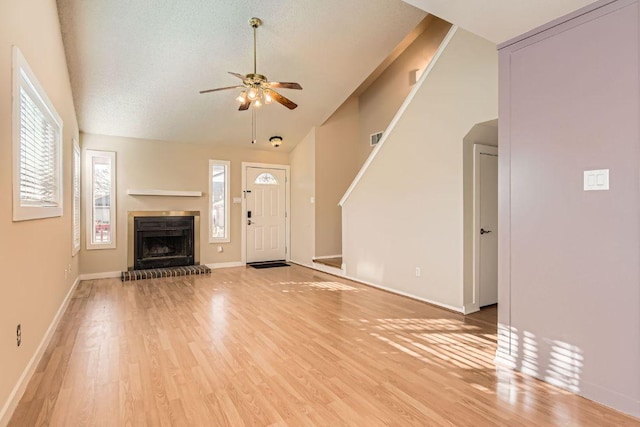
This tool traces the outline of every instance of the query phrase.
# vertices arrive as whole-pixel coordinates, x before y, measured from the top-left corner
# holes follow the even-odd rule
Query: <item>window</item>
[[[81,197],[80,196],[81,159],[80,150],[77,140],[74,139],[73,150],[73,226],[73,244],[72,255],[76,255],[79,251],[81,242],[80,208]]]
[[[116,247],[116,187],[115,179],[116,161],[114,152],[87,150],[85,154],[85,194],[87,218],[87,249],[107,249]]]
[[[278,183],[277,179],[270,173],[261,173],[261,174],[257,176],[254,182],[255,184],[270,185],[277,185]]]
[[[62,121],[18,48],[14,46],[13,51],[13,160],[14,164],[13,187],[13,220],[17,221],[62,216],[63,207],[62,196]]]
[[[220,242],[230,242],[229,231],[229,174],[230,162],[226,161],[210,160],[210,171],[209,175],[210,179],[210,228],[209,243]]]

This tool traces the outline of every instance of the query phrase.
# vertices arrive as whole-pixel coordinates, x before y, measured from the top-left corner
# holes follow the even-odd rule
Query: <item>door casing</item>
[[[285,227],[286,260],[290,261],[291,254],[290,223],[291,219],[290,192],[290,166],[288,165],[261,163],[242,162],[241,166],[242,182],[242,191],[241,228],[241,263],[246,266],[247,256],[247,223],[246,188],[247,190],[246,176],[247,168],[252,167],[256,168],[281,169],[285,171],[286,180],[285,185],[285,208],[286,212]]]
[[[479,144],[474,144],[473,169],[473,286],[472,303],[469,308],[468,313],[480,310],[480,303],[479,299],[480,293],[480,230],[481,226],[480,221],[480,169],[479,167],[480,155],[486,154],[498,156],[498,147]]]

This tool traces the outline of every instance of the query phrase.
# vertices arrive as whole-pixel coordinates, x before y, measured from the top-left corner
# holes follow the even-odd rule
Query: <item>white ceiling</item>
[[[247,20],[255,15],[265,22],[258,30],[258,72],[275,81],[295,81],[303,85],[304,91],[284,90],[279,91],[300,105],[295,111],[274,103],[258,110],[258,148],[266,148],[269,135],[281,135],[285,140],[280,150],[288,151],[307,134],[310,128],[325,121],[425,16],[424,12],[400,0],[214,0],[204,1],[112,0],[108,1],[58,0],[60,18],[76,108],[81,130],[88,133],[188,142],[249,145],[251,138],[251,111],[238,112],[235,90],[200,95],[199,90],[236,84],[240,81],[226,73],[231,71],[243,74],[252,72],[252,31]]]
[[[406,2],[463,28],[497,44],[507,41],[528,31],[589,4],[594,3],[594,0],[405,0]]]

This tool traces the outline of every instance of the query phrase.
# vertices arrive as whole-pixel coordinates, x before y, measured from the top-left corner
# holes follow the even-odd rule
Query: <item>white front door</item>
[[[247,258],[247,263],[265,261],[286,260],[286,173],[285,169],[269,168],[247,167],[246,172],[246,238]]]
[[[498,158],[496,154],[480,153],[479,160],[480,175],[479,208],[480,222],[479,251],[479,307],[496,304],[498,300],[498,187]]]

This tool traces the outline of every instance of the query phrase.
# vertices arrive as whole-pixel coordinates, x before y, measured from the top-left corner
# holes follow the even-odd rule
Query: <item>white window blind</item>
[[[22,206],[58,206],[57,160],[57,150],[58,130],[51,121],[47,119],[40,109],[33,101],[24,88],[20,88],[20,200]]]
[[[81,174],[81,159],[80,150],[76,142],[74,143],[73,154],[73,253],[74,256],[80,249],[81,233],[80,214],[81,210],[80,180]]]
[[[14,102],[13,106],[14,124],[14,220],[23,220],[56,216],[62,216],[62,175],[61,171],[62,147],[62,122],[18,48],[14,47]]]

